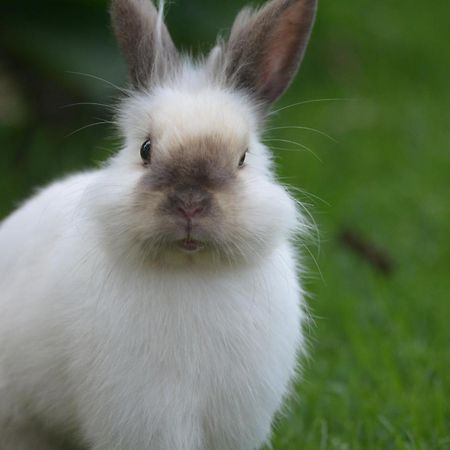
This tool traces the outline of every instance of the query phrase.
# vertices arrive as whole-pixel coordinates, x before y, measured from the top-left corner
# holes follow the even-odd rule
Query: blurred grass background
[[[301,190],[297,196],[307,204],[320,229],[320,245],[308,245],[310,306],[316,323],[310,330],[312,358],[305,366],[305,381],[298,386],[299,400],[278,424],[272,447],[278,450],[450,449],[450,143],[450,5],[448,1],[348,0],[344,2],[322,1],[310,46],[300,76],[277,107],[280,111],[272,116],[266,140],[274,149],[281,179]],[[55,178],[103,160],[119,142],[112,126],[108,123],[73,132],[90,124],[112,120],[107,108],[96,105],[67,106],[76,103],[113,103],[120,92],[105,81],[71,72],[90,74],[123,87],[126,72],[110,31],[106,0],[0,0],[0,219],[38,187]],[[169,8],[168,22],[176,42],[184,49],[206,50],[218,31],[226,32],[243,1],[179,0]],[[278,127],[310,127],[331,135],[335,141],[310,130]]]

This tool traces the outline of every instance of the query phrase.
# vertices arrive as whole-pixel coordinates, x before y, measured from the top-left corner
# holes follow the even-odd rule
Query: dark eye
[[[145,141],[142,146],[140,152],[141,157],[144,162],[148,164],[150,162],[151,156],[151,154],[152,146],[150,138],[149,140]]]
[[[246,159],[247,151],[242,155],[242,156],[239,162],[239,166],[240,168],[243,167]]]

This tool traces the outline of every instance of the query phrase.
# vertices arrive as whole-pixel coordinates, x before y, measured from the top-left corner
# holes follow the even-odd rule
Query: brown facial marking
[[[235,158],[230,157],[230,151],[220,139],[211,137],[193,139],[184,143],[167,155],[158,158],[156,149],[154,160],[149,168],[149,172],[146,178],[146,185],[153,190],[170,190],[179,192],[186,190],[203,191],[207,192],[223,188],[236,176],[233,162]]]
[[[228,144],[216,136],[204,136],[196,139],[185,139],[182,144],[158,152],[157,144],[155,145],[152,162],[148,167],[148,172],[142,180],[142,186],[146,192],[160,193],[161,197],[157,208],[163,216],[167,215],[191,222],[191,220],[217,218],[220,213],[218,205],[218,195],[232,185],[231,181],[236,178],[238,153],[232,149],[233,144]]]

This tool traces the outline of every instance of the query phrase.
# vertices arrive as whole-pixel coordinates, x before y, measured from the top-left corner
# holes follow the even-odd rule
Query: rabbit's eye
[[[239,162],[239,166],[241,169],[244,165],[246,159],[247,151],[242,155],[242,156]]]
[[[151,156],[152,145],[150,139],[147,139],[142,145],[140,152],[142,160],[147,164],[150,162]]]

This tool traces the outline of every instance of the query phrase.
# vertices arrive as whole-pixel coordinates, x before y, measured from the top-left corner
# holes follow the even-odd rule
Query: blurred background
[[[278,419],[273,445],[274,450],[450,449],[450,79],[450,5],[449,1],[349,0],[342,2],[322,0],[314,33],[300,75],[271,118],[265,140],[275,153],[280,180],[293,186],[318,226],[312,241],[301,246],[309,267],[306,278],[313,323],[309,329],[311,359],[305,364],[304,381],[297,386],[298,397],[284,418]],[[117,86],[125,86],[126,71],[110,30],[107,0],[0,0],[0,220],[38,187],[69,172],[91,167],[106,159],[120,142],[114,129],[109,107],[121,96]],[[245,0],[178,0],[169,7],[167,20],[176,44],[195,53],[210,48],[218,32],[226,33]]]

